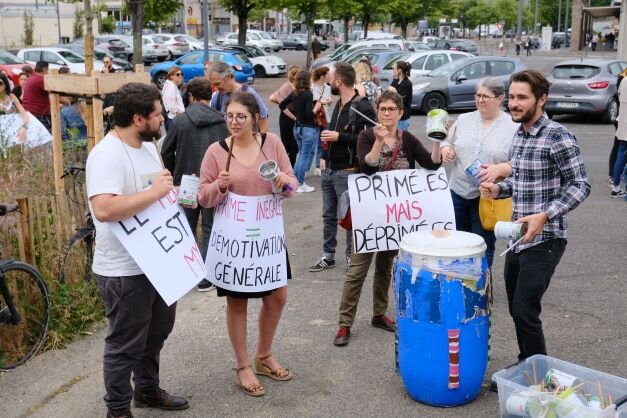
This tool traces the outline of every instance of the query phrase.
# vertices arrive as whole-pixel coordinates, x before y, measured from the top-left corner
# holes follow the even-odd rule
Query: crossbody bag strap
[[[403,131],[402,130],[398,130],[398,139],[397,143],[393,152],[392,158],[386,167],[385,171],[389,171],[392,167],[393,164],[397,158],[398,154],[399,151],[403,141],[402,140],[402,135]]]

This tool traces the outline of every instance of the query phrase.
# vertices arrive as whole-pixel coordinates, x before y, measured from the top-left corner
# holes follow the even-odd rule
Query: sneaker
[[[320,176],[321,174],[321,170],[320,168],[316,168],[314,171],[314,176]]]
[[[318,262],[311,266],[308,270],[310,272],[319,272],[328,269],[336,267],[336,263],[335,260],[331,259],[327,259],[323,256]]]
[[[373,317],[371,321],[372,326],[375,327],[383,329],[387,331],[392,332],[396,331],[396,323],[384,315],[378,315]]]
[[[215,285],[212,284],[212,283],[205,279],[202,279],[197,286],[197,291],[200,292],[208,292],[212,290],[215,290]]]
[[[338,332],[335,337],[334,341],[334,345],[337,346],[345,346],[348,344],[350,337],[350,328],[345,326],[340,326]]]
[[[625,194],[625,192],[621,190],[617,191],[611,191],[611,193],[610,197],[613,198],[623,197]]]
[[[315,188],[306,184],[307,183],[303,183],[303,184],[299,186],[296,192],[299,193],[307,193],[315,191]]]

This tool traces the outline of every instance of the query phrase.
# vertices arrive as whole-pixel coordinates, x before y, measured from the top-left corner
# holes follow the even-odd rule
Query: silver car
[[[186,39],[177,34],[172,34],[160,33],[158,34],[146,35],[157,43],[165,45],[168,51],[167,60],[173,60],[188,53],[190,50],[190,45]]]
[[[617,83],[617,77],[627,66],[627,62],[618,60],[598,59],[578,59],[561,62],[554,67],[548,79],[551,84],[547,103],[545,109],[549,116],[564,114],[587,114],[600,115],[603,123],[613,123],[618,116]]]

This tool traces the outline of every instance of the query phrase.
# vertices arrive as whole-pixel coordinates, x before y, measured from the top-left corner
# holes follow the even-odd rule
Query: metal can
[[[548,391],[555,391],[557,388],[560,392],[576,386],[581,382],[576,377],[555,369],[549,369],[544,379],[545,385]]]
[[[514,393],[506,400],[506,410],[508,414],[529,418],[535,418],[540,417],[544,408],[538,397],[530,393]]]
[[[199,185],[199,178],[195,176],[183,175],[181,179],[180,189],[179,187],[178,202],[182,205],[191,206],[195,206],[197,203],[197,197]]]
[[[519,223],[498,221],[495,225],[494,230],[495,237],[498,239],[508,239],[517,240],[526,234],[528,228],[526,223]]]

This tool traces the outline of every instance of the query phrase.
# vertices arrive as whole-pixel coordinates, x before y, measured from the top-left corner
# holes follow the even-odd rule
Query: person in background
[[[20,104],[22,101],[23,89],[27,79],[28,79],[28,75],[27,74],[22,72],[19,76],[19,84],[13,88],[12,93],[20,100]]]
[[[412,83],[409,79],[411,66],[408,62],[402,61],[397,61],[394,65],[394,70],[396,77],[388,88],[388,90],[398,93],[403,99],[404,108],[403,109],[403,114],[399,122],[398,128],[405,131],[409,131],[410,126],[409,121],[411,114],[412,87]]]
[[[50,104],[49,96],[44,86],[44,77],[48,72],[49,64],[44,61],[38,61],[35,66],[35,71],[27,80],[23,90],[22,102],[25,110],[29,112],[42,123],[49,132],[51,131]]]
[[[256,99],[260,109],[260,120],[256,126],[260,132],[268,132],[268,110],[262,99],[254,88],[245,83],[240,84],[235,79],[235,75],[231,66],[223,62],[214,62],[208,69],[208,77],[212,84],[214,91],[211,103],[212,107],[222,113],[226,113],[228,101],[232,93],[239,91],[251,93]]]
[[[360,95],[366,97],[374,108],[376,108],[376,101],[379,95],[379,90],[377,86],[374,82],[372,72],[369,66],[364,61],[360,61],[355,65],[356,77],[356,81],[355,88]]]
[[[294,169],[296,177],[299,183],[297,193],[307,193],[312,192],[316,189],[305,182],[305,175],[311,165],[316,145],[320,137],[320,128],[315,124],[314,113],[321,108],[322,103],[313,104],[313,94],[311,90],[311,74],[307,71],[301,71],[297,74],[294,87],[294,91],[279,104],[281,111],[293,115],[287,108],[289,104],[293,104],[294,130],[294,137],[298,145],[299,153]]]
[[[612,171],[611,188],[610,197],[615,198],[622,197],[625,195],[625,191],[621,190],[620,186],[627,159],[627,83],[623,81],[620,84],[618,92],[618,96],[620,104],[619,111],[618,124],[615,135],[615,140],[617,140],[618,144],[616,152],[616,157]]]
[[[22,106],[18,98],[11,92],[8,77],[0,72],[0,115],[4,115],[19,114],[21,117],[21,125],[16,129],[17,133],[16,135],[19,142],[25,144],[27,140],[27,136],[29,124],[29,116]],[[3,126],[3,131],[9,129]]]
[[[260,119],[260,109],[255,96],[247,92],[234,92],[229,98],[229,102],[224,116],[231,136],[210,146],[202,161],[198,199],[199,204],[204,207],[215,207],[225,199],[229,192],[243,196],[260,196],[273,194],[272,183],[261,178],[257,169],[264,161],[273,160],[277,162],[280,172],[275,180],[275,186],[285,198],[291,197],[297,186],[297,181],[294,175],[287,155],[280,139],[273,133],[259,133],[257,125]],[[266,376],[276,381],[287,381],[292,379],[293,375],[288,369],[282,367],[272,354],[272,344],[288,295],[286,286],[267,291],[260,291],[252,288],[250,293],[232,291],[217,286],[218,297],[226,297],[226,320],[229,336],[236,360],[236,372],[242,392],[250,396],[256,397],[264,395],[266,391],[256,377],[255,373]],[[254,357],[255,371],[250,366],[247,343],[247,324],[248,300],[261,297],[262,301],[258,319],[258,329],[257,348]],[[230,148],[232,152],[229,171],[225,170]],[[292,276],[287,263],[287,277]]]
[[[403,100],[396,92],[386,91],[378,99],[376,104],[378,125],[360,132],[357,144],[357,155],[360,172],[369,175],[384,171],[411,169],[416,169],[416,161],[422,168],[437,170],[441,165],[440,144],[433,141],[431,153],[408,131],[398,131],[398,123],[403,114]],[[346,346],[350,338],[350,330],[355,318],[362,288],[374,257],[375,259],[375,269],[373,281],[373,315],[371,321],[372,326],[392,332],[396,330],[396,323],[386,316],[393,261],[399,250],[392,250],[373,253],[355,253],[351,255],[350,263],[344,284],[339,310],[339,329],[334,340],[334,346]]]
[[[311,48],[313,59],[314,60],[318,59],[319,56],[321,52],[321,44],[317,36],[313,36],[313,38],[311,44]]]
[[[1,70],[0,71],[0,75],[3,75],[8,79],[9,83],[9,92],[13,92],[12,91],[15,87],[15,86],[11,78],[7,72],[7,71],[3,69]]]
[[[60,111],[61,131],[62,140],[68,140],[87,139],[87,129],[84,121],[83,114],[81,110],[78,98],[75,96],[63,96],[59,99],[63,102],[63,106]]]
[[[115,68],[113,67],[112,58],[106,55],[103,59],[103,66],[101,72],[104,73],[115,73]]]
[[[164,84],[161,92],[163,103],[167,116],[165,119],[165,127],[167,133],[173,120],[177,115],[182,114],[185,110],[179,89],[183,83],[183,77],[182,70],[177,66],[173,66],[168,72],[168,78]]]
[[[518,359],[520,361],[536,354],[547,355],[547,350],[540,317],[542,297],[548,288],[554,272],[565,250],[567,235],[567,214],[583,202],[590,194],[590,186],[578,144],[574,135],[563,126],[551,120],[544,111],[549,92],[549,81],[537,70],[524,70],[510,76],[508,104],[513,122],[520,123],[509,152],[509,159],[512,169],[510,175],[500,183],[486,181],[480,185],[480,194],[486,198],[503,198],[512,197],[513,203],[512,221],[528,226],[521,243],[507,253],[504,264],[504,277],[509,308],[515,327],[519,350]]]
[[[332,102],[331,93],[331,89],[328,83],[329,68],[325,66],[322,66],[315,69],[312,74],[312,89],[314,106],[320,102],[321,106],[317,108],[317,114],[323,115],[325,123],[321,124],[318,123],[318,116],[316,116],[316,120],[317,126],[321,129],[326,129],[330,120],[331,114],[331,108],[330,106]],[[315,158],[316,169],[315,167],[314,175],[321,175],[320,163],[322,152],[322,143],[319,137],[316,143]]]
[[[69,67],[65,66],[61,66],[58,70],[58,74],[71,74],[71,71]]]
[[[212,93],[211,84],[206,78],[196,77],[189,83],[187,88],[190,104],[184,113],[175,117],[161,147],[161,153],[165,168],[173,172],[174,186],[180,186],[182,175],[200,175],[200,168],[202,160],[210,145],[228,136],[228,130],[223,115],[210,107],[210,102]],[[203,261],[205,260],[213,222],[213,209],[199,207],[193,208],[184,207],[184,211],[197,242],[197,228],[199,217],[201,217],[202,237],[199,246]],[[197,290],[203,292],[216,289],[208,280],[204,279],[197,285]]]
[[[29,64],[25,64],[27,65],[23,65],[21,69],[21,72],[27,75],[27,79],[28,78],[33,75],[33,67]]]
[[[511,170],[508,158],[509,150],[514,136],[519,126],[502,108],[504,97],[504,82],[497,78],[488,77],[481,80],[475,94],[476,111],[460,115],[450,129],[448,141],[442,143],[443,162],[451,164],[449,182],[455,214],[456,229],[477,234],[483,237],[487,245],[486,256],[490,268],[492,265],[496,239],[493,232],[483,229],[479,215],[479,183],[485,181],[494,182],[498,179],[507,177]],[[478,180],[465,170],[477,160],[482,164]]]
[[[291,115],[287,114],[290,112],[280,112],[279,121],[280,136],[293,168],[295,165],[298,153],[298,145],[294,137],[294,123],[293,106],[288,106],[288,110],[292,113]],[[294,85],[298,72],[302,70],[302,67],[295,65],[291,65],[288,70],[287,77],[287,81],[282,84],[275,92],[271,94],[269,98],[271,102],[279,104],[294,91]]]

